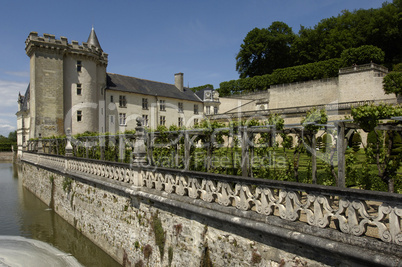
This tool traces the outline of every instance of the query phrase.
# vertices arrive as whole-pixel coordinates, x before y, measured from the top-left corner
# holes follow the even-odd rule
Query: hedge
[[[0,143],[0,151],[12,151],[11,146],[14,146],[15,149],[16,144],[14,143]]]
[[[220,83],[220,88],[217,90],[221,96],[226,96],[258,91],[267,90],[271,85],[278,84],[300,82],[334,77],[338,76],[339,69],[342,67],[342,59],[338,58],[323,61],[281,69],[277,69],[271,74],[264,75],[235,80],[228,81]]]

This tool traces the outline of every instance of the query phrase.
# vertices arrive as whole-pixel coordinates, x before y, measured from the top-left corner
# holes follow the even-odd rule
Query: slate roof
[[[92,29],[88,38],[87,43],[91,45],[93,45],[97,47],[102,50],[102,49],[98,40],[97,36],[93,27],[92,28]]]
[[[188,88],[184,88],[182,93],[174,84],[169,84],[136,78],[117,74],[107,73],[107,89],[125,92],[136,93],[146,95],[158,96],[192,101],[203,102]]]
[[[24,96],[20,96],[22,97],[22,102],[21,111],[27,111],[28,109],[28,102],[30,99],[30,84],[28,84],[28,86]]]

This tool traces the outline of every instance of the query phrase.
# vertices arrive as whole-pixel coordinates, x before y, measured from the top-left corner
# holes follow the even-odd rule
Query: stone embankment
[[[12,162],[13,158],[13,152],[0,152],[0,162]]]
[[[20,177],[26,187],[75,227],[124,266],[196,266],[212,264],[218,266],[399,266],[402,258],[401,243],[401,205],[402,199],[400,195],[286,182],[236,177],[163,168],[157,168],[76,158],[25,152],[21,160]],[[376,234],[369,233],[368,228],[373,228]],[[332,227],[333,222],[338,227]]]

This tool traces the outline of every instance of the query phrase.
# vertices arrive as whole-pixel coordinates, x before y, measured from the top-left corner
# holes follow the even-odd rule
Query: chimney
[[[176,73],[175,76],[175,85],[182,93],[183,91],[183,73]]]

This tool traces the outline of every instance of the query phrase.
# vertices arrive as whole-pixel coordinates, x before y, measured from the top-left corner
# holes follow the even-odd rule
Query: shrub
[[[351,144],[351,146],[354,152],[355,152],[359,151],[362,140],[360,134],[357,132],[355,132],[352,137]]]
[[[278,69],[274,70],[272,74],[268,74],[260,76],[256,76],[242,79],[227,81],[220,83],[220,88],[217,90],[221,96],[225,96],[238,94],[257,91],[266,90],[272,85],[277,84],[299,82],[334,77],[338,76],[339,69],[342,65],[342,60],[339,58],[332,59],[286,68]]]

